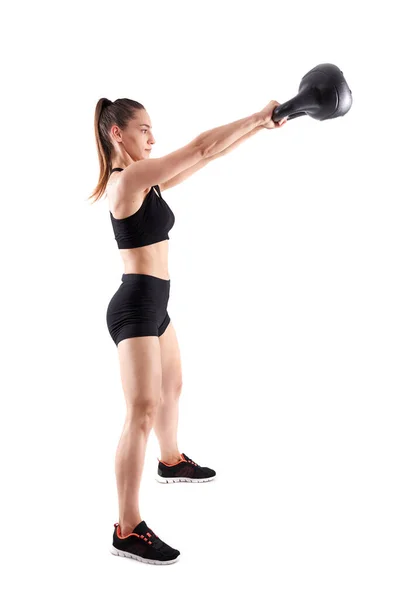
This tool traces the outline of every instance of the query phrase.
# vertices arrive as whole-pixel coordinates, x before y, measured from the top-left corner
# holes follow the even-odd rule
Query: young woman
[[[127,409],[126,419],[117,450],[115,464],[119,506],[119,522],[114,524],[112,553],[153,564],[171,564],[178,560],[180,552],[163,542],[141,518],[139,507],[139,491],[148,436],[153,426],[160,445],[161,457],[158,464],[157,480],[164,483],[184,481],[201,482],[213,480],[216,471],[199,465],[179,451],[177,440],[178,404],[182,383],[180,354],[176,333],[167,311],[170,289],[168,266],[168,235],[175,222],[174,214],[161,195],[164,190],[178,184],[216,158],[225,154],[263,128],[272,129],[280,128],[288,120],[272,121],[272,112],[279,103],[273,100],[261,111],[231,123],[203,132],[183,147],[161,158],[150,158],[154,139],[150,117],[142,104],[130,99],[119,99],[113,102],[103,98],[98,101],[95,112],[95,131],[100,168],[99,182],[90,198],[97,200],[106,192],[109,203],[110,219],[124,267],[120,286],[109,302],[106,315],[108,330],[118,350],[121,378]]]

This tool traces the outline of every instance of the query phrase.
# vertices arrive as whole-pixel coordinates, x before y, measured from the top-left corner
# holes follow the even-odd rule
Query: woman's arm
[[[261,124],[244,135],[220,152],[201,160],[193,166],[183,171],[171,179],[160,184],[161,193],[164,190],[176,185],[187,179],[196,172],[201,169],[213,160],[227,154],[246,140],[262,129],[266,129]]]
[[[219,127],[203,132],[198,136],[199,144],[202,148],[204,158],[207,158],[223,151],[239,139],[251,132],[256,128],[264,124],[265,118],[262,113],[255,113],[247,117]]]
[[[207,159],[204,159],[208,162],[215,159],[225,155],[232,151],[232,150],[236,148],[246,140],[251,137],[256,133],[261,130],[265,130],[265,126],[259,125],[252,130],[241,137],[223,150],[218,153],[213,155]]]

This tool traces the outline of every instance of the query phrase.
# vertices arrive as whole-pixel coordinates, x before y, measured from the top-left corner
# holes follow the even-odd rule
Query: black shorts
[[[123,273],[121,285],[111,299],[107,308],[106,319],[109,332],[114,342],[117,346],[120,341],[127,338],[143,336],[162,336],[170,321],[167,310],[170,288],[170,280],[162,279],[148,274],[127,274]]]

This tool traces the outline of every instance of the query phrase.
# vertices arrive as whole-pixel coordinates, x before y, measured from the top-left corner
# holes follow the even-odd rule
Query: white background
[[[9,4],[2,11],[2,306],[1,451],[2,595],[6,598],[77,598],[158,597],[179,599],[229,596],[316,600],[399,599],[399,391],[400,329],[398,147],[398,34],[394,2],[242,2],[40,2]],[[178,437],[180,451],[217,471],[217,479],[209,484],[161,486],[154,479],[160,449],[153,430],[149,438],[140,494],[141,515],[163,540],[182,551],[178,563],[159,568],[114,556],[108,552],[118,512],[114,459],[126,412],[115,346],[106,328],[106,307],[121,281],[123,266],[112,231],[106,197],[93,205],[87,200],[97,183],[99,171],[93,127],[95,105],[99,98],[130,98],[143,103],[151,117],[156,141],[152,159],[174,151],[204,131],[253,114],[273,99],[282,103],[296,95],[302,76],[316,65],[328,62],[340,66],[353,94],[353,108],[342,118],[321,122],[306,116],[288,122],[281,130],[261,132],[163,195],[177,217],[169,238],[171,292],[168,310],[178,335],[183,368]]]

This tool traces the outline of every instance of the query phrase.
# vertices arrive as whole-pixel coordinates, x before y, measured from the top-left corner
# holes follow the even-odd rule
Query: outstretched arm
[[[246,140],[265,127],[260,125],[238,139],[233,143],[220,152],[201,160],[193,166],[183,171],[171,179],[160,184],[161,193],[164,190],[174,186],[189,178],[189,177],[215,159],[227,154],[236,148]]]

